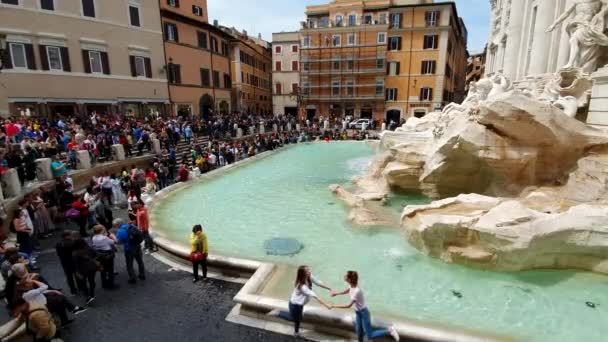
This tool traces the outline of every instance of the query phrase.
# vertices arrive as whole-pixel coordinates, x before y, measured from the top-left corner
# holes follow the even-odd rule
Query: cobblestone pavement
[[[134,285],[127,284],[127,275],[123,253],[118,253],[115,263],[118,275],[116,280],[120,287],[116,290],[108,291],[100,289],[99,275],[97,279],[96,300],[87,311],[75,317],[75,322],[61,335],[65,341],[84,342],[103,341],[110,342],[144,341],[148,342],[163,341],[186,342],[197,341],[296,341],[291,337],[225,322],[225,318],[235,305],[232,299],[242,285],[212,279],[192,285],[191,274],[180,271],[169,271],[170,267],[147,255],[143,256],[147,274],[147,279]],[[47,277],[53,286],[62,288],[69,293],[61,267],[55,254],[50,249],[58,239],[43,240],[43,252],[38,258],[42,274]],[[77,305],[83,304],[83,297],[68,297]],[[9,319],[6,310],[1,310],[3,323]]]

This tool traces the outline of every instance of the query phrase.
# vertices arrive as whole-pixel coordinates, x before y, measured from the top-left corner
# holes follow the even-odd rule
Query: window
[[[445,74],[448,79],[451,79],[452,77],[452,71],[451,67],[447,64],[446,65]]]
[[[381,44],[385,44],[386,42],[386,33],[382,32],[380,33],[378,33],[377,39],[377,43]]]
[[[216,38],[212,36],[210,40],[211,44],[211,49],[212,51],[217,53],[219,51],[218,42]]]
[[[347,70],[353,70],[354,68],[354,61],[352,60],[348,60],[347,63]]]
[[[99,51],[89,51],[89,56],[91,72],[94,73],[103,73],[103,69],[102,65],[101,54]]]
[[[4,4],[15,5],[19,5],[19,1],[17,0],[2,0],[1,2]]]
[[[129,12],[130,22],[131,26],[140,27],[141,25],[140,20],[139,7],[134,6],[130,5],[129,8]]]
[[[332,81],[332,96],[339,96],[340,94],[340,81]]]
[[[425,14],[425,18],[426,26],[429,27],[436,27],[438,24],[440,13],[439,11],[427,11]]]
[[[393,28],[401,28],[401,13],[394,13],[390,14],[390,27]]]
[[[178,42],[178,32],[176,24],[170,23],[165,23],[165,39],[168,41]]]
[[[426,49],[437,49],[438,47],[438,35],[425,35],[424,38],[424,44],[423,48]]]
[[[371,14],[365,14],[364,17],[364,24],[367,25],[371,25],[373,22],[373,15]]]
[[[343,22],[343,16],[341,15],[337,15],[335,19],[336,26],[342,26]]]
[[[303,47],[309,47],[310,45],[310,37],[304,37],[302,43]]]
[[[169,67],[169,83],[176,84],[181,84],[181,65],[177,64],[170,64]]]
[[[389,38],[388,49],[390,51],[401,50],[401,37],[391,37]]]
[[[356,35],[354,34],[348,34],[348,45],[351,46],[355,45],[356,41]]]
[[[387,14],[385,13],[380,13],[379,16],[379,24],[383,25],[387,24]]]
[[[388,75],[391,76],[396,76],[400,74],[400,62],[394,62],[394,61],[388,63]]]
[[[282,93],[282,84],[280,83],[276,83],[275,87],[276,91],[275,89],[277,95],[281,95]]]
[[[292,92],[293,94],[297,94],[299,89],[299,87],[298,83],[292,83]]]
[[[384,81],[380,79],[381,80],[376,80],[375,87],[375,93],[378,97],[379,96],[383,95],[384,91]]]
[[[215,88],[219,88],[220,86],[220,81],[219,72],[217,71],[213,71],[213,85]]]
[[[386,101],[397,101],[397,88],[387,88],[386,91]]]
[[[228,51],[228,44],[226,42],[222,41],[221,43],[222,51],[222,55],[227,56],[228,56],[229,52]]]
[[[91,17],[95,17],[95,0],[81,0],[82,8],[82,13],[84,16]]]
[[[231,78],[229,74],[224,74],[224,88],[231,88],[231,82],[232,82]]]
[[[376,68],[379,69],[384,69],[384,65],[385,61],[384,59],[377,59],[376,62]]]
[[[297,53],[298,51],[298,46],[296,45],[292,45],[292,51],[293,53]]]
[[[350,80],[346,81],[346,95],[349,96],[353,96],[354,94],[354,82],[353,80]]]
[[[335,70],[339,70],[341,69],[340,64],[341,64],[340,61],[333,61],[332,65],[332,69]]]
[[[309,82],[303,82],[302,87],[302,94],[307,95],[310,93],[310,86]]]
[[[282,65],[281,61],[276,61],[275,64],[275,71],[282,71]]]
[[[298,71],[299,63],[298,61],[292,61],[292,71]]]
[[[275,48],[275,52],[276,54],[280,54],[282,51],[282,47],[280,46],[276,46]]]
[[[146,74],[145,61],[144,57],[140,57],[136,56],[134,58],[135,76],[138,77],[146,77]]]
[[[432,99],[432,97],[433,89],[429,87],[422,87],[420,93],[420,101],[431,101]]]
[[[203,14],[202,8],[201,7],[196,5],[192,5],[192,11],[194,15],[198,16],[202,16]]]
[[[350,16],[349,14],[348,20],[349,26],[355,26],[356,24],[356,14],[351,14]]]
[[[307,71],[311,70],[310,69],[310,63],[308,62],[302,62],[302,70]]]
[[[40,7],[41,9],[53,11],[54,9],[54,0],[41,0],[40,3]]]
[[[341,36],[339,35],[334,35],[332,41],[333,42],[333,46],[341,46]]]
[[[453,41],[449,40],[448,39],[447,48],[448,55],[451,55],[452,51],[452,42]]]
[[[179,7],[179,0],[167,0],[167,4],[172,7]]]
[[[23,44],[10,43],[10,45],[11,59],[13,68],[27,68],[28,66],[25,45]]]
[[[198,31],[197,34],[198,47],[201,48],[207,49],[208,47],[208,37],[206,32]]]
[[[421,69],[421,73],[424,74],[435,74],[436,66],[436,61],[432,60],[434,61],[422,61]]]
[[[58,70],[62,71],[64,70],[61,56],[61,50],[59,47],[51,46],[46,46],[46,53],[48,61],[49,70]]]
[[[200,69],[201,79],[201,85],[204,87],[209,87],[210,85],[210,70],[208,69],[202,68]]]

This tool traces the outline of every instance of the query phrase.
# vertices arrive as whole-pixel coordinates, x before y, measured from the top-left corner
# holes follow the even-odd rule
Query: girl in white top
[[[348,304],[340,305],[332,305],[333,308],[350,308],[355,305],[356,321],[356,330],[359,342],[363,342],[365,335],[369,341],[370,340],[391,335],[395,341],[399,341],[399,335],[392,326],[387,329],[373,330],[371,323],[371,317],[367,307],[363,291],[358,286],[358,274],[354,271],[348,271],[344,277],[344,280],[349,284],[349,288],[343,291],[331,294],[332,297],[339,295],[344,295],[349,294],[351,299]]]
[[[305,305],[313,298],[321,304],[331,310],[331,305],[316,296],[312,289],[313,282],[319,286],[331,291],[331,289],[323,284],[311,275],[310,269],[306,266],[300,266],[298,269],[294,288],[289,303],[289,312],[277,310],[273,310],[268,314],[275,316],[294,322],[294,334],[299,337],[299,329],[303,316],[303,310]]]

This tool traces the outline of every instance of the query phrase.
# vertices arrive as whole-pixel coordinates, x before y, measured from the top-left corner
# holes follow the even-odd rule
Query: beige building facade
[[[138,115],[164,113],[168,108],[168,95],[158,2],[137,0],[102,1],[88,0],[1,0],[0,5],[0,35],[4,49],[2,59],[4,68],[0,73],[0,114],[5,116],[25,113],[42,116],[87,114],[93,111]]]
[[[298,112],[299,84],[300,80],[300,37],[299,32],[281,32],[273,34],[272,48],[273,70],[272,74],[273,94],[273,111],[275,115],[283,115],[290,114],[296,116]]]

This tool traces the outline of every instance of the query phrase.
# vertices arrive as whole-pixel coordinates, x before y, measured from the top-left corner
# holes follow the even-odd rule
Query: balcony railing
[[[302,74],[311,75],[330,75],[353,74],[378,74],[378,73],[382,74],[386,73],[386,68],[369,68],[367,69],[354,69],[350,70],[346,69],[334,70],[335,69],[321,70],[307,70],[309,71],[303,70],[301,72]]]
[[[302,95],[302,98],[306,100],[330,101],[337,101],[360,100],[371,100],[384,101],[384,94],[376,95],[354,95],[350,96],[346,95],[320,95],[311,94],[307,95]]]
[[[348,18],[350,17],[345,17],[340,21],[333,20],[328,18],[317,20],[301,21],[301,29],[321,29],[325,28],[348,27],[354,27],[376,25],[388,25],[388,19],[371,19],[365,16],[361,16],[363,17],[359,17],[354,21]]]

